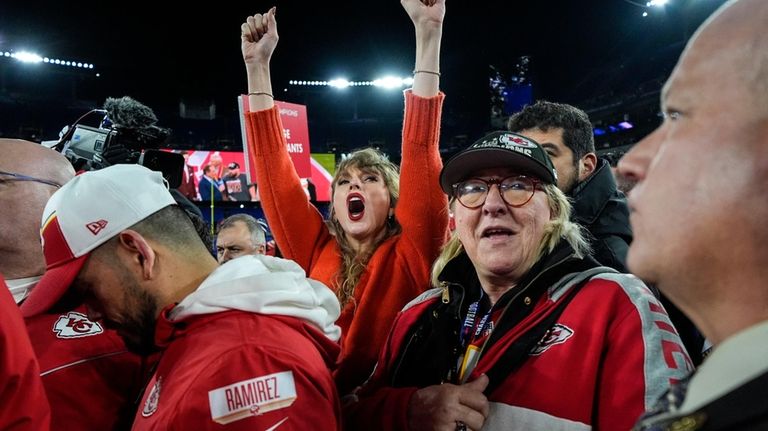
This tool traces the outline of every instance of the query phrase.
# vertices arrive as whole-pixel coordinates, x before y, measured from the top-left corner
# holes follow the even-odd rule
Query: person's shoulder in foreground
[[[764,222],[768,217],[768,199],[765,186],[768,162],[768,47],[768,3],[761,0],[728,1],[700,27],[687,46],[662,91],[661,103],[664,120],[659,128],[641,141],[619,162],[619,172],[638,182],[630,194],[631,220],[635,236],[628,255],[628,266],[637,276],[654,284],[678,306],[714,345],[712,353],[686,383],[675,388],[636,425],[637,429],[768,430],[768,349],[763,341],[768,335],[768,231]]]
[[[10,293],[0,273],[0,310],[3,316],[0,323],[0,398],[3,404],[0,408],[0,429],[10,429],[24,431],[45,431],[49,429],[51,416],[48,400],[40,376],[39,366],[31,345],[21,314]]]

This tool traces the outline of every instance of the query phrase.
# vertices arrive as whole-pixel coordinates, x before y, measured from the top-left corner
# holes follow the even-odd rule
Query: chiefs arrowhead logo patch
[[[573,330],[564,325],[556,324],[551,328],[550,328],[541,340],[536,347],[535,346],[529,354],[533,356],[540,355],[551,347],[558,344],[562,344],[574,334]]]
[[[57,338],[77,338],[96,335],[103,333],[103,329],[100,324],[89,320],[87,316],[81,313],[73,311],[59,317],[53,326],[53,330],[56,334]]]
[[[162,377],[158,377],[154,384],[150,390],[144,405],[142,412],[142,417],[148,417],[155,413],[158,407],[160,394],[162,383]]]

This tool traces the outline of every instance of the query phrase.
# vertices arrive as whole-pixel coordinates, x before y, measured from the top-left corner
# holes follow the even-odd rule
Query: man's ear
[[[149,280],[154,277],[156,258],[156,254],[154,250],[143,236],[137,232],[129,229],[123,231],[118,234],[118,241],[121,248],[130,255],[131,263],[142,269],[140,270],[144,279]]]
[[[579,182],[583,181],[591,175],[596,169],[597,164],[598,160],[595,153],[588,153],[582,157],[579,162],[579,176],[578,180]]]

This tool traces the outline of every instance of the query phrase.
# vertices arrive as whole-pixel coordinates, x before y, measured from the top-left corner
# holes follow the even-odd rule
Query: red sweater
[[[340,391],[345,393],[363,382],[371,373],[394,318],[403,306],[429,286],[430,267],[446,237],[448,224],[447,198],[438,185],[442,164],[439,152],[439,129],[444,94],[427,99],[418,97],[406,90],[399,200],[396,209],[396,217],[402,227],[402,233],[383,242],[373,254],[354,292],[354,300],[347,304],[337,322],[342,329],[342,350],[335,378]],[[342,262],[338,242],[330,233],[320,213],[309,203],[288,153],[278,109],[274,108],[247,114],[247,133],[262,205],[277,243],[285,257],[294,260],[306,270],[310,278],[318,280],[335,290],[339,287],[336,278]]]

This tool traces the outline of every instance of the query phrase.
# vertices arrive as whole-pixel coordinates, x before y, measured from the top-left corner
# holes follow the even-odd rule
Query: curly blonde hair
[[[330,231],[335,237],[341,250],[342,264],[337,274],[334,286],[342,309],[350,300],[354,300],[354,290],[362,275],[370,258],[380,244],[389,238],[401,233],[401,227],[393,215],[388,219],[383,232],[371,248],[367,250],[355,250],[349,242],[341,225],[337,219],[333,205],[331,205],[329,214],[328,227]],[[365,171],[371,171],[381,175],[390,197],[390,207],[395,209],[399,196],[399,168],[388,159],[386,155],[373,148],[365,148],[354,152],[339,163],[332,184],[332,201],[335,194],[338,179],[352,168]]]

